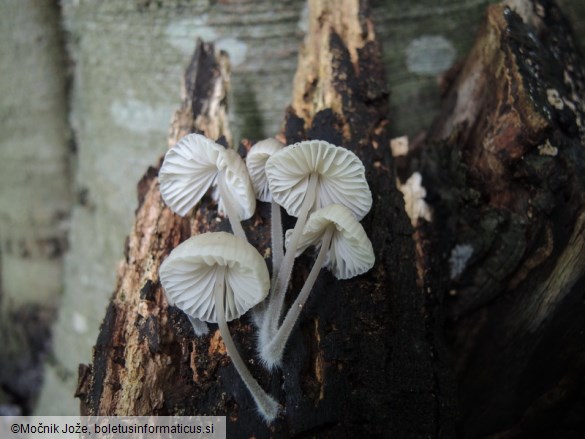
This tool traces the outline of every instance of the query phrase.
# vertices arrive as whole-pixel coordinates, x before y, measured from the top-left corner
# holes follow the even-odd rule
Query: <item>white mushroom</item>
[[[250,373],[238,352],[229,331],[227,321],[238,318],[265,298],[268,293],[270,282],[267,267],[262,257],[253,246],[240,238],[223,232],[198,235],[190,238],[175,248],[161,266],[159,271],[160,281],[170,301],[190,316],[211,323],[217,323],[228,353],[235,367],[256,403],[260,413],[267,422],[271,422],[278,414],[279,404],[262,389]]]
[[[288,147],[270,157],[266,164],[266,172],[272,197],[291,215],[298,218],[290,238],[290,242],[274,284],[260,336],[261,343],[272,338],[278,327],[286,291],[291,275],[299,239],[308,215],[312,211],[331,204],[340,204],[349,208],[358,220],[362,219],[371,208],[372,200],[371,193],[365,178],[365,170],[361,161],[353,152],[321,140],[313,140],[298,143]]]
[[[260,347],[262,359],[269,368],[280,365],[287,340],[313,287],[321,268],[325,266],[332,272],[337,279],[348,279],[367,272],[373,267],[375,260],[372,245],[363,228],[349,209],[341,205],[333,204],[318,210],[311,214],[304,228],[299,244],[297,255],[299,255],[310,246],[314,245],[321,248],[303,287],[274,337]],[[286,236],[288,245],[292,234],[292,230],[288,230]]]
[[[258,200],[271,203],[271,231],[272,253],[273,276],[278,272],[284,253],[281,212],[280,207],[272,197],[269,188],[265,170],[266,162],[270,156],[284,148],[284,144],[273,138],[268,138],[257,143],[250,149],[246,157],[246,163],[255,193]]]
[[[199,134],[189,134],[183,138],[167,152],[159,173],[160,189],[161,195],[164,201],[172,210],[183,217],[194,207],[213,185],[217,185],[217,190],[212,194],[217,202],[219,212],[227,216],[234,233],[244,239],[246,238],[240,222],[251,217],[255,210],[255,197],[248,173],[244,161],[235,151],[227,149]]]
[[[342,204],[349,208],[360,221],[370,210],[372,202],[371,192],[365,179],[365,169],[360,159],[352,152],[342,147],[339,147],[322,140],[311,140],[297,143],[283,149],[269,158],[266,164],[266,172],[272,197],[292,216],[301,217],[303,209],[314,210],[332,204]],[[315,191],[309,191],[310,187],[314,187]]]

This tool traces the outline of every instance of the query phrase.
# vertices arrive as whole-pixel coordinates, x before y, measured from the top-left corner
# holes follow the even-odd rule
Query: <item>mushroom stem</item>
[[[281,208],[273,199],[271,202],[271,231],[272,253],[272,268],[273,272],[272,277],[272,284],[274,284],[284,256],[283,235],[281,213]]]
[[[224,300],[225,290],[225,267],[221,266],[217,268],[216,277],[217,280],[214,289],[214,293],[216,304],[216,312],[219,329],[226,348],[227,352],[231,359],[242,380],[251,394],[263,418],[269,423],[275,419],[279,411],[279,406],[277,402],[261,388],[257,381],[252,376],[241,357],[232,338],[226,321]]]
[[[265,345],[277,332],[285,296],[291,276],[299,240],[301,236],[310,210],[313,206],[315,201],[317,185],[319,178],[317,173],[312,173],[309,178],[306,192],[288,247],[273,285],[272,292],[270,296],[268,307],[265,313],[264,320],[260,336],[261,345]]]
[[[296,299],[289,310],[282,324],[278,330],[275,337],[271,339],[269,343],[264,346],[261,354],[264,361],[268,367],[280,366],[285,347],[289,337],[320,272],[330,247],[333,234],[336,227],[332,224],[326,230],[321,240],[321,248],[309,274],[303,286]]]
[[[189,320],[192,325],[195,335],[198,336],[206,335],[209,331],[207,324],[203,321],[199,319],[188,314],[188,316],[187,314]]]
[[[231,226],[234,235],[248,241],[244,231],[241,224],[241,219],[237,212],[234,201],[231,196],[230,191],[226,189],[225,175],[225,171],[221,171],[218,176],[218,187],[221,199],[222,199],[226,214]]]

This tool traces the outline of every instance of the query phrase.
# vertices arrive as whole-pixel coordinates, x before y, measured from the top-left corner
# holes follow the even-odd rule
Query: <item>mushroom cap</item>
[[[264,259],[253,246],[242,239],[226,232],[216,232],[193,236],[176,247],[161,265],[159,272],[161,283],[166,293],[169,303],[173,304],[192,317],[211,323],[217,323],[214,289],[218,267],[225,266],[225,306],[226,320],[229,321],[237,318],[262,301],[267,296],[270,285],[270,279]]]
[[[199,134],[189,134],[181,139],[177,144],[167,151],[159,173],[160,191],[165,204],[178,214],[184,216],[199,202],[212,185],[216,184],[220,171],[224,171],[227,184],[233,191],[233,198],[237,205],[240,219],[247,219],[253,215],[255,208],[255,198],[243,159],[235,152],[224,147]],[[214,194],[214,198],[218,203],[218,210],[224,215],[223,203],[218,194]]]
[[[271,202],[272,200],[266,176],[265,167],[267,159],[275,153],[281,150],[285,145],[274,138],[268,138],[257,143],[250,149],[246,157],[246,164],[257,199],[264,202]]]
[[[331,204],[340,204],[349,208],[357,219],[362,219],[370,209],[372,204],[372,196],[365,177],[365,169],[359,158],[352,152],[342,147],[336,146],[322,140],[311,140],[297,143],[285,148],[271,156],[266,162],[266,173],[273,199],[279,204],[284,207],[289,215],[298,216],[308,186],[309,178],[312,173],[317,173],[319,178],[315,202],[312,211]]]
[[[224,149],[222,153],[219,157],[217,166],[220,171],[224,171],[227,187],[231,188],[231,198],[235,202],[241,220],[249,219],[253,216],[256,208],[256,199],[252,185],[245,162],[239,154],[230,149]],[[213,191],[213,198],[218,204],[218,211],[225,216],[225,209],[223,201],[218,191]]]
[[[352,212],[344,206],[336,204],[332,204],[316,211],[311,214],[304,227],[297,251],[298,256],[311,245],[319,245],[324,234],[330,225],[334,225],[335,229],[333,233],[327,259],[325,264],[337,279],[348,279],[369,271],[375,263],[375,257],[371,243],[362,226],[356,219]],[[287,230],[286,235],[287,245],[293,230]]]

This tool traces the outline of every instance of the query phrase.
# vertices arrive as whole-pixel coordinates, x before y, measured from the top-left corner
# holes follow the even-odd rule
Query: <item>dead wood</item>
[[[585,69],[568,24],[552,1],[508,1],[511,6],[491,5],[475,45],[445,97],[443,112],[427,135],[427,143],[414,167],[421,169],[429,200],[435,211],[433,225],[422,229],[431,244],[427,249],[429,277],[442,288],[448,320],[449,341],[455,357],[462,417],[460,425],[462,437],[553,437],[561,431],[585,431],[583,415],[585,364],[585,187]]]
[[[300,56],[291,106],[286,113],[284,135],[288,144],[306,138],[323,139],[353,150],[364,162],[374,200],[373,209],[362,222],[373,243],[377,261],[371,272],[349,281],[337,281],[327,272],[322,272],[286,351],[283,370],[270,374],[256,362],[254,327],[247,316],[230,324],[234,338],[255,377],[286,409],[272,426],[262,425],[249,395],[228,358],[215,325],[208,336],[195,338],[187,318],[177,309],[168,307],[158,280],[158,267],[170,250],[193,233],[230,229],[225,219],[217,223],[216,205],[206,198],[188,219],[180,219],[163,205],[158,189],[157,168],[150,169],[139,185],[140,205],[118,278],[118,283],[97,341],[92,365],[82,368],[78,392],[84,413],[105,415],[188,414],[227,415],[229,437],[451,437],[453,416],[450,388],[436,351],[432,313],[417,282],[410,223],[403,209],[402,195],[396,190],[389,145],[388,94],[380,50],[369,13],[362,1],[310,1],[310,28]],[[225,98],[228,81],[226,61],[207,44],[200,44],[185,77],[185,102],[174,118],[169,145],[185,133],[198,129],[210,137],[228,139]],[[261,253],[269,253],[269,208],[261,205],[254,217],[243,226]],[[298,259],[290,292],[298,291],[310,268],[311,255]]]

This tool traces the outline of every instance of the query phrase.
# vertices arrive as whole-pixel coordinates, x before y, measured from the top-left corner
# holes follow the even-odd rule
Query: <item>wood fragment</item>
[[[575,395],[548,399],[545,395],[556,394],[569,383],[582,387],[585,365],[585,306],[582,295],[585,278],[585,236],[584,232],[585,198],[585,132],[581,124],[585,113],[585,69],[565,18],[551,0],[520,1],[490,6],[475,45],[446,96],[443,111],[428,134],[426,147],[417,161],[422,164],[423,183],[436,216],[428,239],[435,244],[428,250],[430,278],[442,278],[451,347],[456,354],[462,416],[460,430],[465,437],[552,437],[564,428],[562,416],[572,404],[583,404]],[[471,249],[463,262],[463,245]],[[547,420],[546,430],[538,420],[541,416]]]

